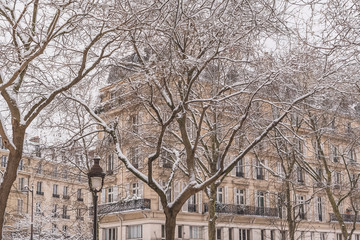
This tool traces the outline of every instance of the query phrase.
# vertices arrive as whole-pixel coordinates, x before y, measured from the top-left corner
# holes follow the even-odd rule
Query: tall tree
[[[0,205],[0,239],[2,239],[2,233],[7,201],[12,185],[16,178],[18,165],[23,153],[23,148],[26,131],[34,120],[38,117],[45,108],[55,101],[60,94],[71,89],[83,79],[91,79],[94,73],[98,72],[98,67],[100,63],[111,56],[113,52],[119,49],[122,44],[114,44],[119,38],[119,30],[124,22],[130,22],[129,14],[120,8],[119,4],[112,7],[103,1],[45,1],[31,0],[29,1],[2,1],[0,8],[0,27],[2,34],[0,38],[1,54],[0,60],[1,64],[0,85],[1,101],[0,118],[0,135],[3,143],[9,151],[8,163],[4,175],[4,179],[0,186],[0,194],[2,198]],[[113,8],[117,8],[116,17],[122,16],[123,21],[112,24],[111,20],[114,14]]]

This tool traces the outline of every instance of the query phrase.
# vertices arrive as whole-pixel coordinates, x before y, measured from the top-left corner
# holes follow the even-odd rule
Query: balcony
[[[215,211],[218,213],[230,214],[243,215],[259,216],[274,217],[278,217],[278,208],[274,208],[259,207],[240,205],[226,204],[216,203],[215,207]],[[204,203],[204,213],[208,212],[208,203]]]
[[[63,214],[62,217],[64,219],[70,219],[70,216],[68,215]]]
[[[84,219],[84,217],[82,216],[76,216],[76,220],[78,220],[83,221]]]
[[[63,199],[68,200],[70,199],[70,196],[68,195],[63,195]]]
[[[236,171],[236,177],[244,177],[244,173],[241,171]]]
[[[134,210],[139,210],[150,209],[151,204],[151,200],[149,199],[135,199],[137,200],[132,200],[128,201],[105,204],[103,204],[98,206],[98,213],[100,214],[104,214],[120,212]],[[89,210],[90,215],[93,215],[93,207],[90,207]]]
[[[83,198],[79,197],[78,196],[77,201],[79,201],[83,202]]]
[[[60,198],[60,195],[58,194],[53,193],[52,197],[53,196],[55,198]]]
[[[38,195],[42,195],[43,197],[44,193],[45,192],[36,191],[37,196]]]
[[[354,222],[355,218],[355,215],[351,214],[341,214],[341,216],[344,222]],[[330,221],[338,221],[334,213],[330,213]],[[358,216],[360,215],[356,216],[356,222],[359,223],[360,223],[360,216]]]
[[[188,212],[197,212],[197,204],[188,204]]]

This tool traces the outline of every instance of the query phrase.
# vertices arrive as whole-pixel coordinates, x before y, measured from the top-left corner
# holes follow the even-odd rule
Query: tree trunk
[[[0,240],[4,239],[3,238],[3,228],[5,221],[5,212],[7,203],[12,186],[15,181],[17,177],[17,169],[22,156],[24,137],[24,131],[20,130],[14,126],[14,136],[15,136],[13,140],[16,148],[9,153],[7,165],[2,184],[0,186],[0,194],[1,198],[0,205]]]
[[[168,240],[174,240],[175,238],[176,221],[177,213],[179,213],[171,209],[164,210],[166,218],[165,223],[165,239]]]
[[[217,188],[216,184],[211,184],[210,189],[210,196],[208,206],[209,217],[208,226],[208,239],[211,240],[216,240],[216,221],[217,217],[216,215],[215,208]]]
[[[296,224],[296,217],[295,219],[296,213],[294,213],[294,209],[291,200],[292,202],[291,195],[291,188],[289,180],[288,182],[287,180],[285,184],[286,188],[285,192],[286,191],[287,213],[287,221],[289,233],[289,239],[291,240],[295,240]]]

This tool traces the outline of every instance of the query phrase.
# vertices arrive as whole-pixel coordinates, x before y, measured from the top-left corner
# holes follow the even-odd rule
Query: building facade
[[[34,239],[64,239],[72,236],[76,236],[80,239],[89,239],[91,236],[91,220],[88,213],[89,199],[91,199],[88,189],[87,176],[72,165],[66,164],[63,156],[49,156],[40,143],[40,138],[32,138],[26,142],[25,152],[21,160],[18,168],[17,179],[14,184],[10,194],[6,211],[6,215],[4,227],[4,239],[24,239],[29,237],[31,233],[31,219],[33,216],[33,233]],[[0,173],[0,183],[7,164],[8,156],[8,150],[1,144],[0,153],[1,158]]]
[[[352,140],[350,132],[358,128],[354,118],[346,114],[340,117],[334,118],[326,126],[327,130],[319,139],[308,126],[297,127],[296,136],[290,146],[297,156],[293,160],[284,158],[277,150],[285,148],[286,143],[280,146],[276,138],[265,140],[257,146],[255,150],[241,159],[217,189],[216,199],[217,225],[216,239],[243,240],[282,240],[289,239],[288,214],[293,216],[292,222],[296,223],[295,235],[296,239],[328,240],[343,240],[337,217],[334,213],[325,188],[332,191],[342,218],[348,227],[355,226],[353,239],[360,239],[359,221],[356,211],[358,203],[354,200],[358,191],[357,178],[360,168],[357,156],[359,145]],[[103,157],[103,167],[107,172],[104,189],[101,194],[101,204],[99,208],[100,219],[100,236],[102,240],[127,239],[135,239],[152,240],[165,238],[165,218],[158,195],[127,170],[112,152],[110,140],[109,151]],[[132,95],[125,88],[121,88],[121,82],[113,82],[101,90],[101,106],[96,111],[110,119],[117,117],[119,125],[123,131],[122,150],[130,159],[134,167],[142,171],[146,169],[146,153],[141,153],[140,143],[130,135],[141,135],[149,132],[146,113],[127,106]],[[186,203],[177,217],[176,239],[208,239],[208,195],[202,191],[192,196]],[[154,166],[154,178],[165,182],[172,173],[173,162],[167,152],[163,152]],[[186,185],[186,176],[177,172],[167,192],[169,200],[174,200]],[[285,121],[286,131],[295,128],[301,116],[293,112]],[[323,170],[325,161],[327,171]],[[301,119],[310,119],[303,115]],[[289,199],[285,196],[288,191]],[[119,89],[124,92],[119,94]],[[233,152],[239,151],[233,148]]]

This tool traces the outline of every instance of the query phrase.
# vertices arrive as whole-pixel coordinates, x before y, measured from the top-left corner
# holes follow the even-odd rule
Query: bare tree
[[[130,31],[129,40],[132,44],[133,54],[126,59],[122,59],[120,70],[113,70],[121,77],[119,82],[112,81],[111,96],[115,106],[106,104],[99,111],[105,111],[100,117],[88,106],[74,96],[70,97],[83,105],[113,139],[114,147],[118,157],[128,170],[145,183],[158,194],[166,217],[166,239],[174,239],[177,215],[189,197],[219,181],[230,172],[233,167],[282,120],[294,105],[319,90],[315,80],[310,92],[296,92],[290,95],[287,102],[272,103],[268,96],[278,79],[278,71],[271,68],[272,60],[252,46],[249,42],[256,42],[256,35],[264,30],[274,16],[273,7],[264,1],[258,1],[253,5],[246,2],[221,2],[205,1],[200,4],[196,1],[176,2],[169,1],[158,6],[151,16],[151,21],[146,22],[143,27]],[[283,109],[275,119],[265,119],[260,123],[252,125],[255,97],[259,95],[257,102],[263,102],[262,110],[269,110],[272,104],[276,104]],[[156,165],[165,154],[171,154],[171,171],[167,171],[165,179],[158,179]],[[184,185],[172,201],[167,194],[174,183],[175,176],[183,176]],[[245,134],[247,140],[242,148],[230,157],[237,134]],[[141,146],[141,155],[136,151],[132,151],[129,145]],[[143,158],[143,169],[138,170],[139,162]],[[211,144],[218,144],[216,148],[211,148]]]
[[[1,30],[2,34],[1,41],[1,60],[0,91],[1,95],[0,134],[3,143],[9,151],[9,159],[3,181],[0,186],[0,194],[2,198],[0,205],[0,238],[1,240],[6,204],[11,187],[16,178],[17,167],[22,156],[26,130],[48,105],[55,101],[58,95],[69,90],[83,79],[91,79],[91,75],[98,71],[97,66],[104,60],[110,57],[113,52],[120,48],[121,44],[113,45],[119,38],[118,32],[124,22],[129,22],[128,14],[120,8],[119,4],[112,7],[103,1],[65,1],[61,2],[32,0],[19,2],[3,1],[0,7]],[[117,16],[124,16],[123,21],[113,25],[111,20],[115,12],[115,7]]]

